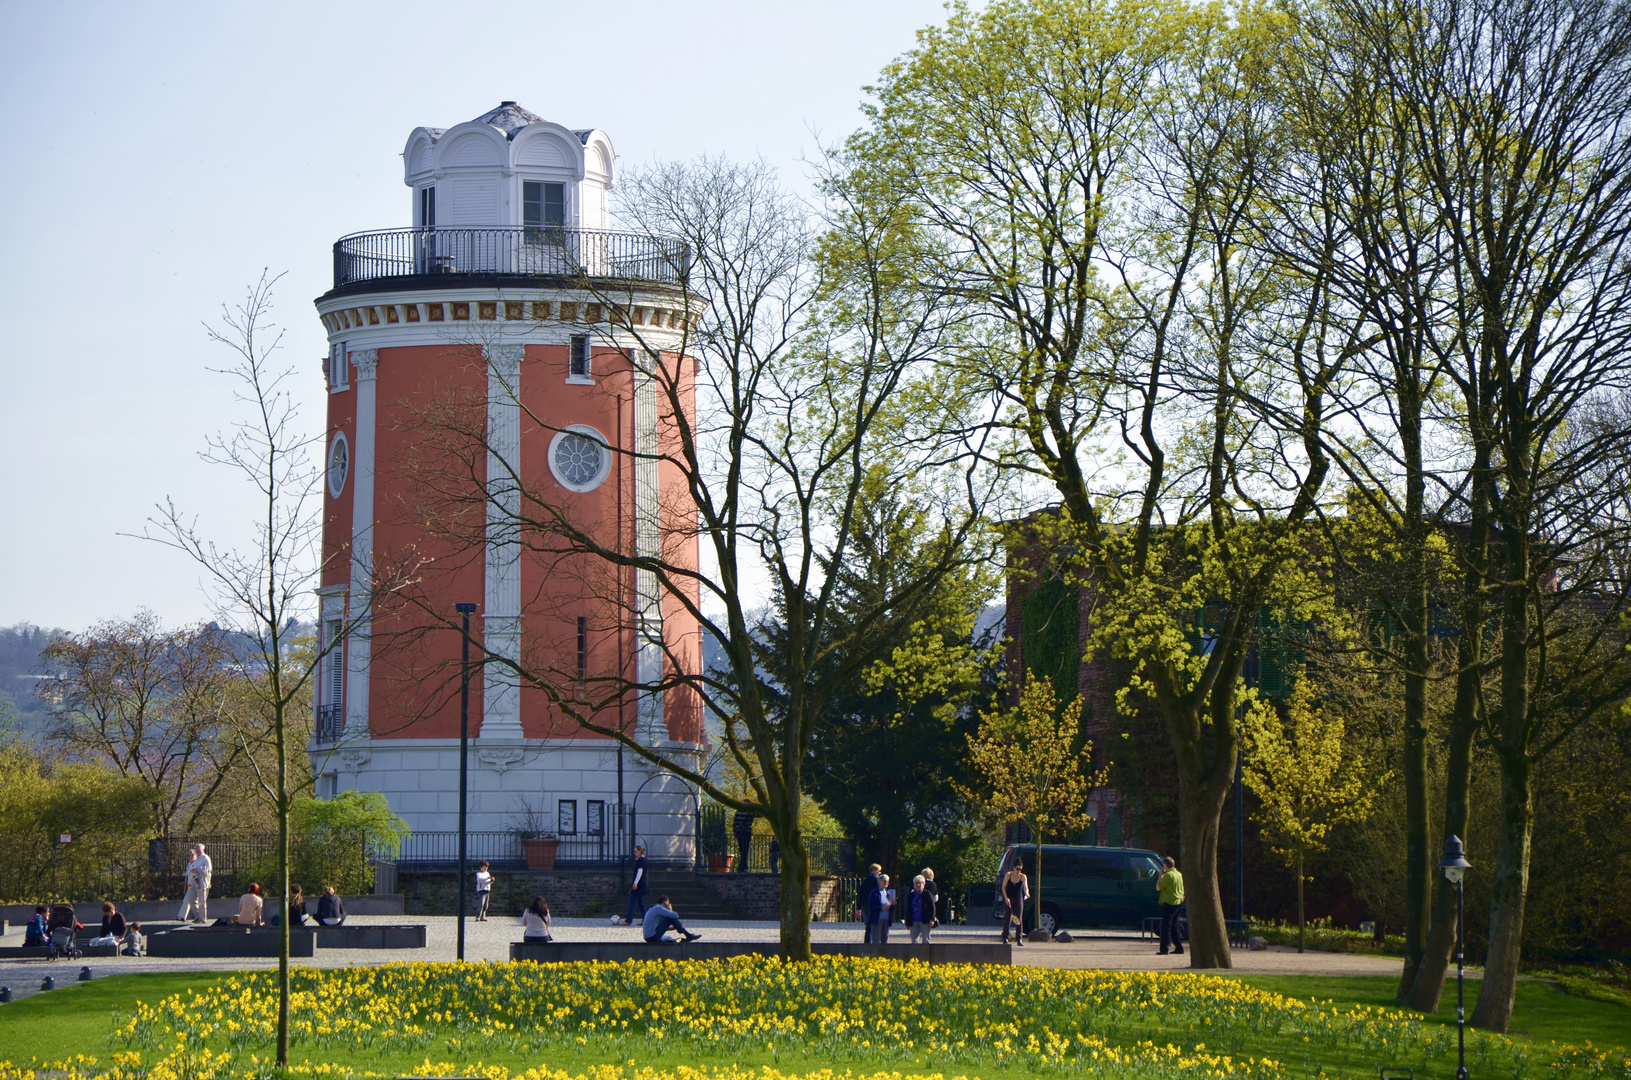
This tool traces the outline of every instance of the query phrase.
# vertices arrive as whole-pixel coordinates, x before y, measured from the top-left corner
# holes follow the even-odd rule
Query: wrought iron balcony
[[[320,744],[331,743],[338,740],[343,733],[345,717],[342,705],[320,706],[317,711],[315,730],[315,741]]]
[[[689,271],[690,248],[680,240],[643,234],[549,226],[533,227],[403,229],[351,234],[334,244],[334,290],[356,291],[360,287],[419,287],[427,285],[484,284],[489,279],[551,280],[590,279],[678,286]]]

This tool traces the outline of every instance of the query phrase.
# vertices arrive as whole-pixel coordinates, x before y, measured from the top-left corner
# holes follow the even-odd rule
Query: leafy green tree
[[[1345,328],[1330,318],[1319,263],[1295,265],[1272,252],[1253,213],[1285,148],[1272,61],[1290,23],[1269,9],[1037,0],[1001,0],[978,9],[954,2],[946,23],[920,32],[918,47],[884,68],[868,110],[868,126],[847,144],[855,171],[901,193],[912,226],[899,234],[920,279],[946,289],[971,329],[950,353],[967,425],[990,424],[1007,467],[1051,485],[1063,505],[1045,545],[1067,555],[1072,580],[1092,592],[1092,649],[1125,663],[1135,691],[1160,718],[1171,744],[1196,967],[1228,967],[1231,961],[1216,873],[1218,821],[1234,780],[1242,673],[1261,607],[1303,604],[1312,588],[1298,531],[1314,512],[1329,465],[1319,435],[1328,387],[1344,363]],[[1189,632],[1197,610],[1217,602],[1225,614],[1203,648]]]
[[[1041,850],[1045,834],[1066,835],[1082,828],[1091,819],[1086,800],[1093,787],[1104,784],[1109,766],[1092,771],[1093,746],[1081,730],[1082,700],[1078,695],[1061,709],[1051,680],[1035,678],[1026,681],[1017,709],[982,714],[978,731],[967,739],[971,769],[978,779],[962,792],[998,821],[1026,823],[1035,841],[1036,873],[1033,895],[1037,926],[1041,925],[1043,882]]]
[[[1344,747],[1344,721],[1316,704],[1314,681],[1306,677],[1298,679],[1282,719],[1272,704],[1258,703],[1247,713],[1244,784],[1260,799],[1256,814],[1270,848],[1285,859],[1297,877],[1298,952],[1304,951],[1306,856],[1325,850],[1331,829],[1340,824],[1362,821],[1369,816],[1377,785],[1388,779],[1367,776],[1364,762]]]

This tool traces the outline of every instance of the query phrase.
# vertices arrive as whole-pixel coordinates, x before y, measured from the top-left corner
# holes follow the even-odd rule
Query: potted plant
[[[555,831],[554,822],[540,806],[535,806],[524,798],[520,802],[520,808],[515,816],[511,831],[517,836],[524,854],[526,866],[529,871],[554,870],[560,840]]]
[[[734,854],[714,852],[709,852],[706,856],[709,872],[722,873],[728,873],[732,868],[735,858]]]

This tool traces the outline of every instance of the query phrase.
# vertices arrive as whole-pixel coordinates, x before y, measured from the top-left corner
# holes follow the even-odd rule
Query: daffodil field
[[[538,964],[406,964],[292,971],[292,1072],[326,1077],[479,1076],[500,1080],[907,1080],[936,1077],[1082,1076],[1265,1080],[1306,1076],[1375,1076],[1379,1065],[1412,1067],[1422,1076],[1448,1076],[1454,1069],[1454,1030],[1392,1010],[1299,1000],[1213,976],[915,964],[869,959],[819,958],[808,964],[784,964],[773,957],[729,961]],[[277,1002],[272,972],[234,974],[205,990],[174,994],[115,1017],[107,1051],[39,1066],[0,1065],[0,1080],[222,1080],[270,1076]],[[1477,1076],[1631,1079],[1628,1055],[1590,1047],[1551,1047],[1548,1054],[1480,1033],[1468,1048]]]

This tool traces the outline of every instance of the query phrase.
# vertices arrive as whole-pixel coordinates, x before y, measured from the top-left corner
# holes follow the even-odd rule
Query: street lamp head
[[[475,613],[478,608],[478,604],[474,603],[457,603],[455,606],[458,613],[466,615]]]
[[[1443,871],[1446,879],[1454,883],[1460,882],[1471,865],[1464,857],[1462,841],[1456,835],[1450,835],[1445,842],[1443,856],[1438,865]]]

